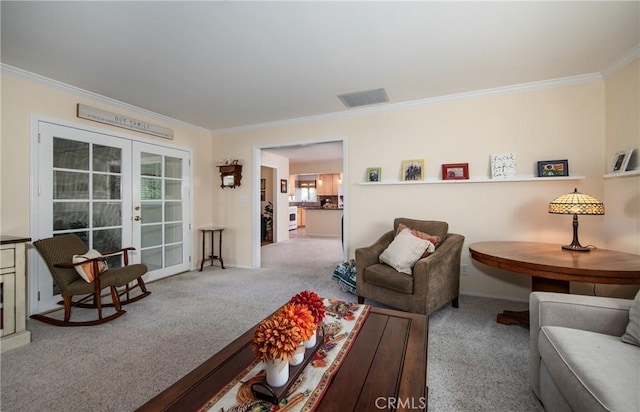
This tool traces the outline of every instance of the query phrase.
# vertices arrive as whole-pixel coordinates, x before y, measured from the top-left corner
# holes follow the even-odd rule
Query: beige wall
[[[29,114],[33,113],[124,133],[120,129],[75,118],[76,103],[84,103],[173,128],[177,137],[172,143],[193,149],[193,169],[194,229],[212,224],[225,226],[225,260],[231,266],[252,267],[260,258],[252,253],[259,237],[259,189],[260,165],[277,169],[274,183],[289,176],[287,160],[260,156],[261,148],[308,142],[343,140],[347,154],[344,160],[345,224],[348,257],[353,257],[355,248],[371,244],[382,233],[391,228],[393,218],[399,216],[448,221],[451,231],[467,236],[462,259],[469,267],[469,276],[460,278],[462,293],[527,300],[530,283],[529,277],[490,269],[470,261],[467,247],[471,243],[488,240],[524,240],[569,243],[571,239],[570,217],[547,214],[547,204],[552,199],[575,188],[604,200],[608,211],[606,216],[580,217],[580,239],[582,243],[639,253],[638,177],[602,179],[614,152],[623,147],[638,147],[638,61],[604,81],[472,98],[328,119],[210,137],[208,133],[171,122],[150,118],[83,96],[8,74],[2,73],[2,112],[0,225],[5,234],[29,235]],[[515,153],[519,175],[534,175],[536,160],[568,159],[571,174],[585,176],[584,180],[556,181],[424,184],[408,185],[363,185],[366,167],[381,166],[383,180],[400,178],[401,160],[424,159],[426,179],[439,179],[441,163],[469,162],[471,178],[489,175],[489,154],[506,152]],[[235,189],[221,189],[216,162],[224,158],[239,159],[243,167],[242,185]],[[283,239],[287,238],[286,215],[278,213],[278,231]],[[193,239],[197,255],[199,242],[198,232],[194,230]],[[276,201],[287,204],[287,194],[278,194]],[[152,136],[126,131],[132,135],[155,141]]]
[[[571,218],[547,214],[548,201],[576,188],[597,197],[603,197],[602,162],[604,154],[604,82],[588,83],[440,103],[244,132],[214,137],[214,149],[250,160],[253,145],[267,147],[318,139],[333,140],[337,136],[343,137],[347,146],[345,185],[347,192],[345,208],[348,255],[353,258],[355,248],[371,244],[384,231],[391,229],[393,218],[399,216],[448,221],[451,231],[467,236],[462,261],[470,265],[469,276],[461,279],[461,292],[526,300],[530,289],[530,277],[491,270],[470,262],[467,246],[474,242],[489,240],[526,240],[571,243]],[[536,160],[568,159],[571,173],[586,176],[582,181],[554,181],[401,185],[362,186],[366,167],[381,166],[383,179],[399,179],[402,159],[425,159],[425,178],[439,178],[441,163],[469,162],[471,177],[488,176],[490,153],[515,152],[519,175],[534,175]],[[582,243],[603,246],[604,216],[581,218],[580,231]],[[229,225],[249,231],[250,227],[243,212],[230,213],[232,207],[221,207],[216,212],[230,218]],[[251,196],[250,188],[243,185],[244,195]],[[251,265],[244,260],[238,264]]]
[[[608,171],[615,152],[632,148],[636,149],[635,158],[638,159],[640,148],[640,62],[636,60],[605,80],[605,125],[606,140],[603,170]],[[640,254],[640,175],[622,177],[608,178],[604,180],[604,200],[606,209],[604,239],[607,248],[631,253]],[[630,297],[634,295],[638,287],[604,286],[598,286],[597,292]]]
[[[137,137],[150,142],[161,142],[192,149],[193,180],[192,185],[193,200],[192,235],[195,255],[191,261],[194,268],[200,257],[199,238],[197,228],[212,225],[213,194],[211,188],[214,184],[219,186],[219,178],[214,167],[212,144],[210,134],[202,129],[191,128],[184,125],[146,116],[65,90],[28,79],[15,76],[2,72],[1,87],[2,108],[1,112],[0,177],[1,186],[0,213],[0,229],[3,234],[12,235],[29,236],[30,174],[30,114],[36,114],[50,118]],[[173,129],[175,138],[171,141],[140,133],[82,119],[76,117],[76,103],[80,103],[129,116]]]

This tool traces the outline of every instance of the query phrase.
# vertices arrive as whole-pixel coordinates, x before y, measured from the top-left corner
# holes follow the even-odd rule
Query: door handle
[[[136,216],[132,219],[134,219],[134,221],[140,221],[142,220],[140,216]]]

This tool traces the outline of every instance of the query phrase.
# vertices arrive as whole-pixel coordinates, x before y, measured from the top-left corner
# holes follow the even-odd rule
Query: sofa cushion
[[[573,410],[581,410],[635,411],[640,410],[640,394],[637,390],[640,386],[640,348],[620,342],[619,337],[581,330],[554,326],[543,326],[540,331],[538,343],[541,358],[559,390]]]
[[[408,228],[413,236],[415,236],[421,239],[427,240],[433,244],[433,248],[427,247],[423,253],[420,258],[424,258],[429,256],[437,247],[440,241],[440,237],[423,232],[418,230],[412,229],[408,227],[402,223],[400,223],[397,230],[396,235],[403,230]]]
[[[413,294],[413,276],[398,272],[386,264],[379,263],[368,267],[364,269],[364,278],[367,283],[399,292],[409,294]]]
[[[427,240],[419,238],[411,234],[411,231],[407,228],[399,233],[382,253],[379,258],[380,262],[386,263],[397,271],[412,275],[411,269],[416,262],[421,256],[426,249],[434,250],[433,244]]]
[[[629,323],[626,329],[625,334],[621,338],[623,342],[635,345],[640,347],[640,289],[636,295],[631,305],[629,313]]]

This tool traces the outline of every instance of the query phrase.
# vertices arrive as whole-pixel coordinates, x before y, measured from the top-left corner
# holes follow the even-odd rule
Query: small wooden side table
[[[225,269],[222,257],[222,231],[225,229],[222,227],[205,227],[199,229],[202,233],[202,259],[200,267],[200,271],[202,271],[206,261],[211,261],[211,266],[213,266],[213,260],[219,260],[221,265],[221,269]],[[206,243],[207,233],[210,233],[210,241],[209,256],[205,255],[205,249]],[[216,256],[214,253],[214,235],[217,231],[218,235],[218,253]]]

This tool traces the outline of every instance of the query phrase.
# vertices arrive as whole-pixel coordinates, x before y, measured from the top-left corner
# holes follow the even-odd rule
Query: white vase
[[[302,363],[304,359],[305,351],[305,347],[303,343],[301,343],[298,347],[293,355],[289,360],[289,364],[292,366],[296,366]]]
[[[278,387],[282,386],[286,384],[289,378],[289,363],[287,359],[281,359],[270,359],[266,360],[266,378],[267,384],[273,387]]]
[[[313,335],[308,339],[310,340],[305,341],[304,346],[307,348],[313,348],[316,344],[316,340],[317,330],[318,329],[314,330]]]

